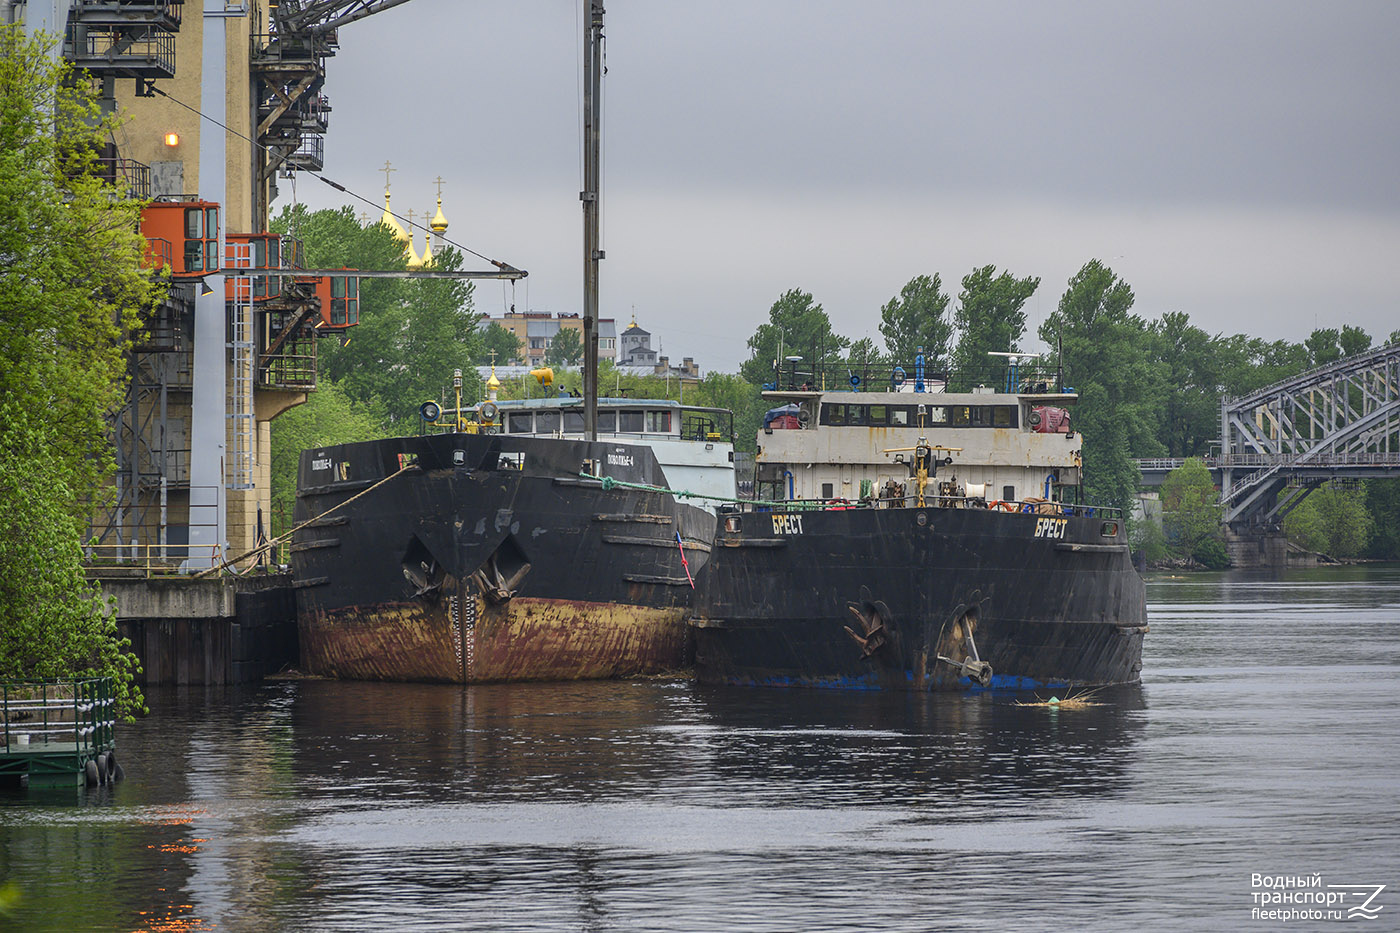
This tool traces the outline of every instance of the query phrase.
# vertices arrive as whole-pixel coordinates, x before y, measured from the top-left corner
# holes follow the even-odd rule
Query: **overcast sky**
[[[878,337],[879,308],[913,275],[939,273],[951,294],[972,267],[988,263],[1043,280],[1027,308],[1031,335],[1085,261],[1099,257],[1131,284],[1145,318],[1179,309],[1208,331],[1300,340],[1316,326],[1360,325],[1380,339],[1400,325],[1395,279],[1400,272],[1400,4],[1392,2],[1021,3],[609,0],[605,88],[602,313],[625,326],[632,313],[674,359],[693,355],[705,370],[733,371],[748,354],[745,343],[779,294],[794,287],[813,293],[842,335]],[[514,294],[518,309],[578,312],[582,307],[580,105],[581,17],[577,0],[415,0],[341,29],[339,54],[327,64],[331,119],[324,174],[382,204],[384,161],[390,161],[396,211],[432,209],[439,174],[451,239],[531,272]],[[304,175],[295,193],[312,208],[345,204],[344,196]],[[477,307],[499,315],[510,295],[498,282],[478,284]],[[274,210],[292,198],[286,182]]]

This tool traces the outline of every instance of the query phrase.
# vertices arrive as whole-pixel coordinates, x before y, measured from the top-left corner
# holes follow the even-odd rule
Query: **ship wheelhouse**
[[[946,505],[1004,506],[1047,501],[1075,503],[1081,502],[1081,439],[1072,429],[1067,408],[1078,399],[1072,392],[998,393],[982,390],[966,393],[766,391],[764,397],[775,403],[759,436],[755,470],[756,498],[769,501],[865,502],[876,507],[900,507],[915,493],[919,471],[927,465],[925,492]]]
[[[689,406],[667,399],[598,399],[597,441],[650,447],[663,470],[671,489],[708,497],[693,503],[712,510],[720,503],[736,499],[732,412],[724,409]],[[477,407],[478,429],[515,436],[529,436],[580,440],[585,437],[583,399],[574,397],[561,397],[487,402]],[[491,418],[481,418],[487,405],[497,406]]]

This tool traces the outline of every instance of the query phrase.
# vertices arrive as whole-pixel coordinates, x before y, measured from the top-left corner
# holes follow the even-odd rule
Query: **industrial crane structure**
[[[336,54],[340,28],[409,0],[203,0],[199,7],[181,0],[30,0],[25,4],[0,3],[0,21],[22,20],[27,30],[65,36],[59,53],[93,81],[106,108],[127,117],[123,131],[105,145],[100,164],[109,181],[134,197],[150,201],[141,224],[148,243],[147,264],[170,275],[168,295],[130,355],[128,402],[112,421],[117,465],[113,504],[94,518],[88,554],[93,562],[199,569],[251,548],[271,532],[270,422],[315,389],[317,339],[341,334],[358,320],[358,279],[372,276],[521,278],[527,273],[502,262],[483,272],[305,270],[297,240],[268,233],[268,215],[280,176],[322,169],[330,104],[325,92],[326,59]]]

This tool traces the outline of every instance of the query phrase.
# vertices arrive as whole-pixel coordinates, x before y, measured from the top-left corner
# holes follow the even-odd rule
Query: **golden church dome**
[[[380,222],[382,224],[389,228],[394,238],[402,242],[409,242],[409,236],[403,227],[393,215],[390,209],[390,193],[386,190],[384,197],[385,199],[385,210]]]
[[[430,222],[430,225],[433,231],[440,234],[445,233],[449,225],[448,221],[442,210],[442,204],[440,194],[437,200],[437,209]]]

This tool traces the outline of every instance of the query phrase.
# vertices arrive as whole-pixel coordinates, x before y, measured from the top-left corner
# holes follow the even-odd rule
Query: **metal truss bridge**
[[[1240,532],[1277,523],[1309,493],[1327,481],[1400,476],[1400,344],[1392,344],[1320,367],[1239,398],[1221,399],[1221,453],[1204,459],[1219,484],[1224,523]],[[1138,460],[1145,485],[1159,485],[1164,475],[1184,460]]]

